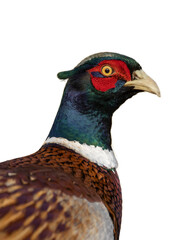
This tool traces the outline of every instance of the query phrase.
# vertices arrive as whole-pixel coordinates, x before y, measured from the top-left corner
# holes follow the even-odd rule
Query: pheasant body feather
[[[108,171],[83,157],[71,150],[61,146],[49,144],[44,146],[37,152],[29,156],[8,161],[0,164],[0,185],[5,186],[0,189],[0,236],[6,236],[7,239],[13,239],[16,234],[15,229],[20,225],[20,232],[24,231],[27,238],[34,232],[36,237],[32,236],[32,239],[43,239],[42,236],[46,235],[48,239],[60,239],[62,233],[64,239],[92,239],[86,235],[93,233],[94,239],[104,239],[103,236],[110,235],[109,239],[113,239],[113,228],[117,229],[120,228],[121,214],[121,191],[117,174],[112,171]],[[68,236],[69,232],[79,234],[72,236]],[[92,228],[92,232],[86,229],[87,225]],[[15,216],[10,220],[9,216]],[[109,206],[108,211],[105,206]],[[78,229],[83,229],[81,233]]]

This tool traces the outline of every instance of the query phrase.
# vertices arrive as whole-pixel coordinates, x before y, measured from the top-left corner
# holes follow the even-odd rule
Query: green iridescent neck
[[[85,143],[88,145],[92,145],[101,147],[104,149],[111,149],[111,137],[110,133],[111,125],[111,116],[104,112],[99,109],[98,110],[94,107],[87,104],[88,100],[88,95],[80,91],[73,91],[66,88],[56,117],[51,130],[48,137],[60,137],[65,138],[70,141],[77,141],[81,143],[81,144]]]

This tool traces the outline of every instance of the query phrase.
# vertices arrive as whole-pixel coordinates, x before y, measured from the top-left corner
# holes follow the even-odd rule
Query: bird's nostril
[[[132,77],[131,81],[132,80],[136,80],[140,79],[140,76],[135,72],[133,72]]]

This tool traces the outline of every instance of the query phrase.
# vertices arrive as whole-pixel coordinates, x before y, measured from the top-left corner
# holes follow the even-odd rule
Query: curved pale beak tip
[[[124,86],[129,87],[131,86],[135,88],[133,89],[140,90],[155,94],[159,97],[161,97],[160,89],[159,88],[155,81],[151,78],[142,70],[136,70],[132,75],[133,80],[126,82]]]
[[[155,94],[159,97],[161,97],[161,94],[159,90],[159,92]]]

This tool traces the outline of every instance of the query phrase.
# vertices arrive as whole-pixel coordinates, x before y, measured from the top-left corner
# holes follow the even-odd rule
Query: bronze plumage
[[[89,202],[103,202],[107,208],[114,223],[114,229],[115,239],[117,239],[116,233],[120,227],[121,217],[121,190],[117,173],[103,168],[83,157],[71,150],[61,146],[49,144],[44,146],[37,152],[29,156],[8,161],[0,164],[0,239],[15,239],[19,236],[17,239],[62,239],[82,239],[87,234],[85,230],[81,233],[83,237],[81,238],[75,234],[78,230],[79,225],[84,225],[84,230],[86,224],[90,222],[95,225],[92,219],[95,218],[98,224],[101,225],[101,218],[98,218],[94,211],[87,215],[88,206],[85,200]],[[80,204],[77,200],[75,204],[70,203],[70,196],[74,196],[83,200]],[[84,213],[76,214],[80,209],[84,209]],[[74,231],[74,236],[68,234]],[[77,230],[73,229],[75,224]],[[83,220],[86,216],[86,221]],[[36,233],[32,236],[33,232]]]

